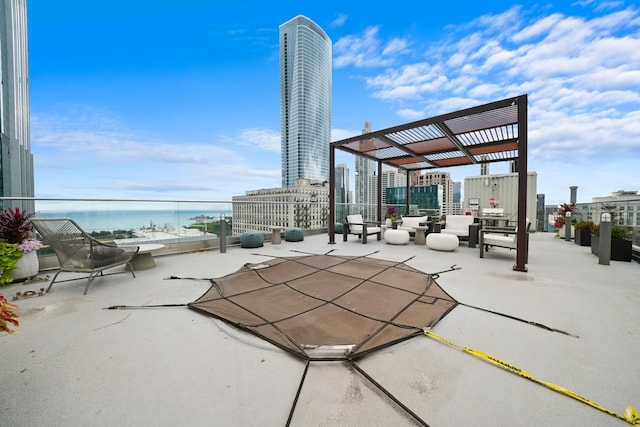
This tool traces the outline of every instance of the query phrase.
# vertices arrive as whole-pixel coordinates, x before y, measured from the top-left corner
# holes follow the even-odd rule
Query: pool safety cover
[[[432,276],[411,267],[402,262],[387,261],[368,257],[338,256],[325,254],[273,259],[259,264],[247,264],[238,271],[221,278],[211,279],[212,287],[197,300],[189,304],[190,308],[209,314],[257,336],[305,360],[338,360],[355,359],[368,353],[419,335],[423,335],[423,328],[433,326],[456,306],[457,302],[438,286]]]

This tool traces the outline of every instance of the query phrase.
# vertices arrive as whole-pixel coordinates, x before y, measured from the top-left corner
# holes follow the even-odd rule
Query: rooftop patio
[[[640,268],[638,264],[612,261],[610,266],[600,265],[589,249],[556,238],[550,233],[531,234],[527,274],[511,271],[516,252],[495,248],[480,260],[479,251],[462,244],[453,252],[439,252],[417,245],[394,246],[372,239],[364,246],[353,238],[330,245],[326,234],[305,237],[305,241],[247,249],[229,245],[227,252],[205,251],[156,257],[156,268],[138,271],[135,279],[125,273],[96,279],[84,297],[84,280],[56,284],[48,295],[18,300],[21,325],[14,336],[0,334],[2,361],[0,401],[1,425],[150,425],[243,425],[286,426],[331,425],[390,426],[419,425],[418,421],[345,362],[311,362],[292,413],[306,362],[260,339],[185,307],[133,308],[145,305],[185,304],[196,300],[212,286],[208,280],[232,273],[247,263],[259,263],[272,258],[316,254],[356,255],[398,261],[430,274],[443,271],[455,265],[461,269],[440,274],[436,282],[459,303],[432,331],[457,344],[486,352],[543,380],[565,387],[621,415],[627,406],[640,406],[638,359],[640,355]],[[357,365],[429,426],[495,426],[506,425],[621,426],[626,422],[423,335],[367,355]],[[46,287],[48,272],[41,272],[39,280],[0,288],[5,296]],[[570,333],[561,333],[471,307],[479,307]],[[105,310],[118,304],[131,308]]]

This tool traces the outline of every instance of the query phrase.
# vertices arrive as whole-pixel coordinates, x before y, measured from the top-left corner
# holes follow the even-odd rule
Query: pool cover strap
[[[636,426],[640,426],[640,415],[634,407],[627,407],[623,415],[618,414],[600,405],[561,386],[545,381],[537,379],[531,374],[481,351],[458,345],[434,333],[428,328],[424,328],[424,334],[429,337],[448,345],[461,350],[473,356],[477,357],[486,361],[507,371],[525,378],[550,389],[563,394],[579,401],[599,410],[629,423]]]

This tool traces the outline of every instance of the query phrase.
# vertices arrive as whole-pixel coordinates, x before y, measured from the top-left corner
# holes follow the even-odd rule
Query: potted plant
[[[43,246],[41,242],[33,238],[33,234],[34,226],[29,220],[35,213],[28,213],[18,208],[7,208],[0,212],[0,268],[2,271],[0,278],[0,284],[10,283],[12,281],[28,279],[37,275],[39,269],[39,265],[36,251]]]
[[[595,228],[595,223],[592,221],[578,221],[575,225],[575,244],[582,246],[591,246],[591,236],[594,232]]]
[[[579,213],[574,203],[566,204],[568,203],[564,203],[558,206],[558,215],[554,224],[554,228],[556,231],[555,237],[558,237],[564,239],[565,235],[565,226],[567,213],[570,213],[570,216],[575,217]],[[575,230],[572,226],[571,231],[571,238],[575,238]],[[573,218],[571,222],[570,226],[574,225],[577,220]]]
[[[398,217],[397,207],[392,205],[388,206],[386,211],[385,218],[385,225],[388,227],[396,228],[396,224]]]
[[[628,239],[629,231],[624,227],[616,224],[612,224],[611,231],[611,260],[620,261],[625,261],[630,262],[632,259],[632,241]],[[595,255],[599,255],[599,250],[600,234],[599,236],[600,226],[596,224],[594,233],[591,237],[591,252]]]

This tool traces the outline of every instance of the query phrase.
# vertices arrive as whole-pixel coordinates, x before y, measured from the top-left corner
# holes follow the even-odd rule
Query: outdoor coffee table
[[[142,244],[140,245],[134,245],[139,247],[139,251],[135,254],[131,261],[131,265],[135,271],[152,268],[156,266],[155,261],[153,257],[153,251],[155,251],[163,248],[166,246],[163,244]],[[126,269],[129,269],[128,265]]]

